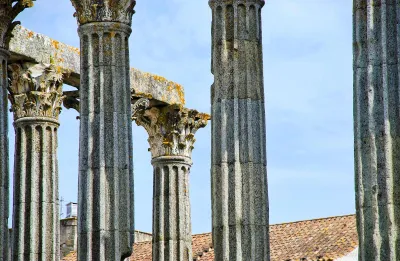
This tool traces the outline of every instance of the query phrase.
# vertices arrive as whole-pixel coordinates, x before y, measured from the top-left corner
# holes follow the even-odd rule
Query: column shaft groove
[[[97,22],[81,25],[79,29],[82,47],[80,101],[81,124],[80,129],[80,161],[78,214],[79,212],[78,227],[79,234],[78,245],[78,260],[121,260],[131,255],[134,231],[133,214],[133,176],[131,114],[129,67],[128,38],[132,29],[127,25],[110,22]]]
[[[12,33],[10,33],[17,23],[14,21],[19,14],[26,9],[33,6],[33,0],[2,0],[0,7],[0,261],[9,261],[10,257],[10,248],[8,223],[9,213],[9,169],[8,124],[8,94],[7,90],[9,86],[7,73],[8,69],[8,61],[10,54],[8,51],[8,44]]]
[[[215,259],[223,261],[232,260],[252,260],[256,261],[269,260],[269,221],[266,158],[265,109],[264,98],[263,75],[261,19],[261,11],[264,1],[257,0],[247,1],[238,0],[234,1],[210,0],[210,4],[213,13],[212,34],[212,72],[214,76],[214,83],[211,88],[212,112],[212,168],[211,172],[212,194],[213,242],[215,253]]]
[[[354,129],[356,197],[357,223],[359,239],[359,260],[365,261],[390,260],[400,260],[400,245],[398,233],[400,212],[399,189],[395,186],[400,180],[400,162],[399,77],[399,56],[400,46],[398,25],[400,1],[368,1],[354,0],[353,4],[354,92]]]
[[[189,173],[191,165],[190,159],[182,157],[162,157],[153,159],[155,185],[153,189],[153,200],[154,204],[153,213],[153,260],[164,261],[192,261],[192,252],[191,223],[189,191]]]
[[[7,89],[8,85],[7,66],[7,61],[9,57],[9,52],[0,47],[0,261],[8,261],[9,245],[8,239],[9,237],[8,232],[9,202],[9,161],[8,148],[9,150],[8,141],[8,110]]]
[[[147,110],[149,103],[143,103],[138,100],[139,105],[133,107],[135,108],[133,117],[138,125],[143,126],[149,134],[149,138],[150,150],[152,154],[152,163],[154,170],[153,201],[153,261],[192,261],[192,243],[191,220],[189,192],[189,176],[190,168],[192,164],[191,157],[194,146],[195,140],[194,136],[198,129],[205,127],[211,116],[174,105],[158,108],[154,107]],[[146,108],[139,109],[140,105]]]
[[[57,144],[58,117],[61,110],[61,104],[63,99],[62,90],[62,74],[52,65],[38,64],[34,65],[29,63],[21,64],[16,63],[9,65],[11,82],[9,90],[9,98],[12,105],[11,110],[14,114],[15,142],[14,183],[13,226],[13,237],[12,260],[17,261],[31,260],[48,261],[60,261],[59,210]]]
[[[20,120],[15,123],[16,141],[14,180],[14,196],[13,233],[14,237],[13,252],[13,261],[19,261],[28,260],[53,261],[60,260],[59,227],[58,173],[57,169],[57,133],[58,123],[33,120]]]

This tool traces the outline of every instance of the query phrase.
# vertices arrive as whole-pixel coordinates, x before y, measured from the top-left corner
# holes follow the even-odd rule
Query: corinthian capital
[[[195,110],[191,110],[174,105],[161,108],[152,107],[154,108],[143,110],[138,110],[136,114],[133,118],[139,126],[143,126],[148,133],[149,137],[150,150],[152,154],[152,158],[163,156],[180,156],[191,157],[191,154],[194,147],[195,140],[194,136],[197,130],[206,126],[210,117],[208,114],[200,113]]]
[[[45,117],[52,118],[57,120],[61,109],[61,105],[64,98],[62,91],[63,75],[61,72],[56,69],[54,65],[23,63],[25,64],[12,64],[8,66],[11,80],[9,90],[9,99],[12,105],[11,110],[14,114],[14,119],[16,120],[25,117]]]
[[[72,4],[77,12],[73,16],[77,17],[78,23],[82,25],[87,23],[96,22],[118,22],[123,23],[129,25],[131,24],[132,16],[134,13],[134,8],[136,4],[136,0],[71,0]]]
[[[255,5],[253,4],[260,5],[262,8],[265,4],[265,0],[209,0],[209,5],[212,7],[217,6],[234,5],[232,4],[239,5],[237,4],[251,5]]]
[[[16,23],[13,23],[14,20],[20,12],[22,12],[25,8],[32,7],[33,5],[33,1],[35,0],[0,0],[0,47],[4,48],[6,44],[8,36],[13,27]]]

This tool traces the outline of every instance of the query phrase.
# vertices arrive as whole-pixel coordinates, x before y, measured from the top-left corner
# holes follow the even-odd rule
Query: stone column
[[[9,169],[8,162],[9,158],[8,151],[8,113],[7,90],[8,86],[7,73],[7,61],[9,56],[9,52],[3,48],[0,48],[0,61],[1,65],[0,70],[0,261],[8,261],[8,228],[9,206]]]
[[[222,261],[244,260],[249,261],[264,261],[269,260],[269,218],[266,161],[265,106],[264,100],[261,11],[264,4],[264,0],[209,0],[212,11],[212,72],[214,76],[214,82],[211,89],[212,115],[212,201],[213,245],[215,249],[215,260]]]
[[[79,34],[81,41],[80,125],[80,130],[78,214],[78,257],[80,261],[103,260],[120,260],[131,256],[134,233],[134,221],[132,143],[131,114],[129,66],[129,52],[128,41],[131,31],[131,22],[135,0],[70,0],[76,10],[75,14],[79,23]]]
[[[192,163],[191,156],[195,140],[194,135],[198,129],[206,126],[210,115],[198,113],[197,111],[185,109],[178,106],[169,106],[160,109],[155,107],[137,113],[135,118],[138,125],[142,126],[147,130],[149,137],[150,150],[152,154],[152,163],[154,170],[153,201],[153,249],[152,254],[153,261],[192,261],[192,246],[191,223],[189,192],[189,174]]]
[[[33,4],[31,0],[22,0],[18,1],[12,0],[0,0],[0,261],[8,261],[9,257],[8,227],[9,207],[9,174],[8,135],[8,113],[7,90],[8,86],[7,65],[7,61],[9,57],[9,53],[7,49],[7,43],[9,39],[10,33],[16,23],[14,21],[18,14],[28,7],[31,7]]]
[[[369,261],[400,260],[400,186],[400,105],[399,60],[400,42],[399,38],[400,30],[398,22],[400,15],[399,9],[400,1],[378,1],[354,0],[353,4],[354,92],[354,129],[356,200],[357,223],[359,239],[359,261]]]
[[[13,222],[13,261],[35,260],[60,261],[59,226],[58,164],[57,159],[57,133],[59,126],[58,118],[63,98],[62,89],[63,75],[54,66],[39,64],[26,64],[9,64],[11,75],[10,93],[9,98],[12,105],[11,109],[14,114],[14,125],[16,137],[15,142],[14,187]]]

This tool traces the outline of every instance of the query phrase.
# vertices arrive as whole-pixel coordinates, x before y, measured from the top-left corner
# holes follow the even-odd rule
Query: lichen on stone
[[[84,24],[94,22],[118,22],[123,23],[129,25],[131,24],[132,16],[134,13],[134,8],[136,4],[135,0],[75,0],[71,0],[72,4],[76,11],[74,15],[77,19],[79,24],[83,25]]]
[[[9,65],[9,69],[11,78],[9,90],[9,99],[12,105],[11,110],[14,114],[14,119],[16,120],[25,117],[48,117],[57,119],[61,110],[61,105],[64,98],[62,91],[63,77],[62,73],[56,66],[49,64],[34,64],[26,63],[20,64],[17,63]]]
[[[11,37],[11,31],[19,22],[14,22],[15,18],[25,9],[33,6],[33,0],[0,0],[0,48],[5,48],[8,42]]]

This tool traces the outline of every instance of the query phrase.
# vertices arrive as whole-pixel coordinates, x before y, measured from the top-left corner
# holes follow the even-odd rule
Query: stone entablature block
[[[38,63],[50,64],[51,62],[59,71],[69,73],[64,76],[64,83],[70,85],[79,89],[80,83],[80,52],[79,48],[73,47],[52,39],[44,35],[33,32],[19,25],[17,25],[12,32],[13,36],[9,43],[9,49],[11,53],[10,63],[21,61],[30,61]],[[184,92],[184,88],[179,84],[157,75],[143,72],[132,67],[130,71],[131,89],[133,96],[138,98],[145,97],[150,99],[153,104],[176,104],[185,105]]]

